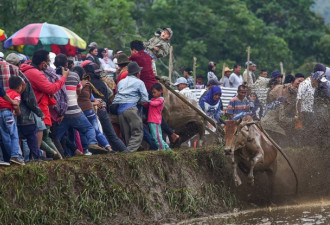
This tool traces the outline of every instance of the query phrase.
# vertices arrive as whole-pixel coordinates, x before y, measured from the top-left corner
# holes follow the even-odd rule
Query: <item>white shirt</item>
[[[229,78],[229,81],[231,85],[229,86],[232,88],[239,88],[237,87],[243,83],[243,81],[242,76],[240,75],[238,75],[234,73],[232,73]]]
[[[105,59],[99,58],[100,61],[102,66],[103,71],[110,71],[110,73],[115,73],[116,71],[116,69],[115,65],[109,57],[107,64],[104,60]]]
[[[304,112],[313,112],[314,97],[315,89],[316,88],[312,87],[311,80],[312,79],[308,78],[301,83],[300,84],[298,90],[297,96],[297,100],[301,100],[301,111]]]
[[[193,100],[197,101],[197,99],[196,95],[192,92],[190,91],[189,87],[187,87],[178,92],[188,98],[189,100]]]

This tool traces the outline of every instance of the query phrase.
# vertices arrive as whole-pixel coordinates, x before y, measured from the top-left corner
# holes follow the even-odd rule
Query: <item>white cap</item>
[[[0,52],[0,58],[4,58],[4,53],[2,52]]]
[[[186,78],[182,77],[180,77],[180,79],[179,77],[174,85],[175,86],[179,85],[180,84],[187,84],[187,82]]]

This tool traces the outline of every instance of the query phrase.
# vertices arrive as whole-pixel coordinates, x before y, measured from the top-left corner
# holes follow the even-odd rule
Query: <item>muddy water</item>
[[[221,214],[213,216],[196,219],[188,221],[183,221],[176,224],[185,225],[205,225],[228,224],[251,224],[264,225],[281,224],[285,225],[290,224],[301,224],[305,225],[324,224],[330,224],[330,202],[323,202],[321,201],[308,204],[299,205],[291,206],[272,207],[254,210],[249,210],[245,211],[226,214]]]

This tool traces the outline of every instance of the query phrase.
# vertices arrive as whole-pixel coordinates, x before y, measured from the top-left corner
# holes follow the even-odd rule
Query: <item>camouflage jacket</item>
[[[161,31],[157,31],[156,33],[155,31],[155,36],[148,41],[146,41],[143,43],[146,51],[152,54],[158,58],[166,57],[169,53],[170,49],[170,40],[166,40],[162,39],[160,35]],[[158,51],[156,51],[155,52],[154,47],[158,47]]]

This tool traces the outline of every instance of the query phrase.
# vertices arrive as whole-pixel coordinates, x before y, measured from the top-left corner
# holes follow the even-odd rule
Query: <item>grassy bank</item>
[[[45,163],[31,163],[23,167],[13,166],[6,168],[0,168],[0,218],[1,224],[156,224],[215,213],[223,212],[239,205],[228,184],[230,180],[230,170],[225,168],[226,162],[222,149],[214,147],[215,148],[183,149],[172,151],[142,152],[131,154],[117,154],[75,158]]]

